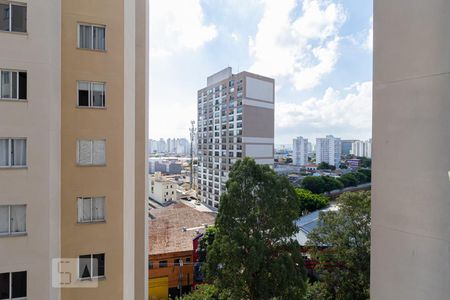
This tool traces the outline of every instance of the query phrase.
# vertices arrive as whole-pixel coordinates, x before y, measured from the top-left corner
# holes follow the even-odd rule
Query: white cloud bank
[[[328,0],[304,0],[300,6],[296,0],[262,0],[265,6],[263,16],[258,25],[257,36],[249,38],[249,52],[254,61],[250,69],[251,71],[274,77],[286,77],[294,86],[299,91],[313,88],[320,84],[322,77],[328,74],[334,69],[339,56],[338,49],[340,39],[339,30],[346,19],[345,11],[341,5]]]
[[[276,104],[276,126],[278,130],[287,131],[296,131],[297,135],[304,135],[306,136],[332,128],[340,132],[328,132],[339,134],[350,134],[357,132],[367,137],[370,137],[372,114],[372,81],[357,83],[348,88],[343,91],[338,91],[329,87],[321,98],[311,98],[299,103],[285,103],[281,102]]]
[[[217,35],[217,30],[214,24],[204,24],[203,17],[203,11],[199,0],[150,0],[150,57],[163,57],[168,56],[178,51],[189,50],[195,50],[201,47],[206,43],[214,39]]]

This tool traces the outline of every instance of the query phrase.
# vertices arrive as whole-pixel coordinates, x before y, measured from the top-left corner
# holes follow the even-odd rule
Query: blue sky
[[[312,139],[330,134],[344,138],[366,139],[371,137],[372,70],[372,0],[150,0],[150,99],[149,134],[151,138],[188,137],[189,122],[196,119],[196,91],[206,85],[206,77],[228,66],[232,67],[234,72],[247,70],[276,79],[276,99],[275,114],[276,144],[290,144],[293,137],[302,136]]]

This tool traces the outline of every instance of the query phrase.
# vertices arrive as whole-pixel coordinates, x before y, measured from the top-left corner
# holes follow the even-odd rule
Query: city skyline
[[[204,77],[228,66],[232,67],[236,72],[247,70],[271,77],[276,80],[275,144],[290,144],[292,139],[300,135],[311,140],[318,136],[333,134],[342,138],[368,140],[371,136],[372,70],[371,22],[372,10],[372,1],[328,1],[308,0],[300,1],[288,0],[281,3],[274,1],[250,0],[238,5],[236,1],[187,0],[181,4],[170,0],[166,1],[152,0],[150,4],[150,65],[150,108],[150,138],[178,136],[189,138],[190,120],[196,119],[196,105],[195,100],[197,87],[201,85]],[[173,121],[167,123],[166,115],[171,115]],[[361,63],[354,64],[355,59]]]

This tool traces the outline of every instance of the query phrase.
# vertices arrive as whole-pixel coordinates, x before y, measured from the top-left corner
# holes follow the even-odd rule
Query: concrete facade
[[[198,91],[198,176],[199,198],[208,205],[218,208],[220,196],[225,189],[225,184],[228,179],[228,172],[236,160],[246,156],[254,158],[257,163],[262,164],[273,165],[274,159],[274,106],[275,96],[273,79],[247,72],[232,74],[231,68],[227,68],[209,77],[207,81],[208,86]]]
[[[0,168],[0,205],[26,204],[26,235],[0,236],[0,272],[27,271],[27,299],[146,299],[148,278],[147,207],[147,166],[148,74],[148,23],[148,2],[143,0],[98,1],[78,0],[53,0],[33,1],[22,0],[13,2],[27,7],[27,33],[0,32],[0,70],[19,70],[27,73],[27,100],[0,99],[0,138],[27,138],[27,166],[19,168]],[[51,258],[77,258],[81,255],[105,253],[105,276],[99,282],[99,287],[94,289],[52,289]],[[100,139],[106,141],[106,165],[82,166],[77,163],[77,142],[81,139]],[[77,84],[80,80],[106,83],[106,106],[101,108],[80,107],[77,102]],[[105,197],[106,218],[103,222],[78,224],[77,197]],[[78,49],[78,27],[79,23],[106,26],[106,51]]]
[[[450,165],[450,84],[450,41],[448,37],[450,25],[450,1],[438,0],[400,0],[396,1],[378,0],[374,2],[374,80],[373,123],[372,230],[371,269],[371,300],[394,299],[448,299],[450,294],[450,203],[449,199],[450,191],[449,177]]]
[[[27,139],[27,166],[23,168],[0,168],[0,205],[8,205],[21,204],[26,205],[26,235],[14,236],[0,236],[0,273],[20,271],[27,271],[27,299],[59,299],[59,291],[51,288],[51,259],[59,257],[60,249],[60,101],[60,1],[52,0],[37,1],[23,1],[15,2],[27,6],[27,33],[20,33],[0,31],[0,70],[20,70],[27,73],[27,99],[22,101],[12,100],[0,100],[0,138],[11,137],[22,137]]]

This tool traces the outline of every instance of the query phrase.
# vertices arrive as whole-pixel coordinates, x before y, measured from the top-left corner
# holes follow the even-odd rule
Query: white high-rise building
[[[316,163],[319,164],[322,162],[325,162],[333,166],[338,166],[341,158],[341,139],[336,137],[329,135],[324,138],[316,138]]]
[[[352,143],[351,154],[356,156],[358,157],[362,157],[371,158],[371,147],[372,143],[371,139],[367,141],[355,141]]]
[[[293,140],[293,155],[292,153],[293,160],[293,164],[303,166],[307,164],[308,162],[308,150],[310,143],[308,143],[308,139],[306,139],[300,136],[294,139]]]

